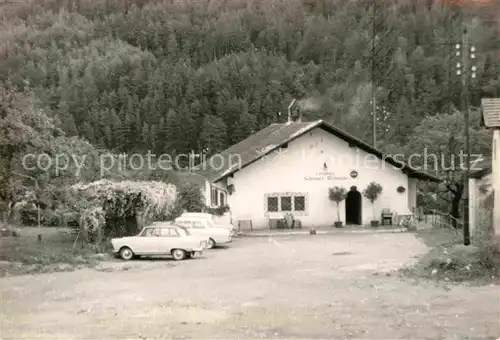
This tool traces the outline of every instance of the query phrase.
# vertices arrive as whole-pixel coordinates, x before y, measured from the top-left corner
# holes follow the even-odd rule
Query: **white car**
[[[197,254],[201,254],[208,248],[208,239],[199,235],[193,235],[186,229],[174,224],[167,225],[154,225],[146,227],[136,236],[117,238],[113,238],[111,241],[114,253],[119,255],[124,260],[129,260],[136,256],[146,256],[171,255],[176,261],[193,257]]]
[[[181,215],[178,219],[190,220],[194,221],[195,220],[211,220],[215,227],[220,227],[228,229],[231,231],[233,236],[236,234],[234,226],[230,223],[225,223],[218,221],[214,218],[214,215],[207,213],[190,212],[186,212]]]
[[[232,242],[233,233],[227,228],[219,227],[211,220],[207,219],[196,218],[182,217],[182,216],[175,219],[175,224],[179,225],[188,229],[191,234],[203,236],[208,238],[208,248],[210,249],[216,246],[216,245],[227,244]]]

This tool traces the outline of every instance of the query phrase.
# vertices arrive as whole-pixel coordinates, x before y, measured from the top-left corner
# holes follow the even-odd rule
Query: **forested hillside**
[[[26,79],[47,113],[59,117],[62,129],[70,136],[78,135],[87,139],[93,144],[119,152],[183,153],[208,147],[212,152],[225,148],[270,123],[286,120],[286,108],[292,98],[300,98],[307,119],[323,118],[368,141],[371,135],[371,110],[372,86],[376,86],[377,100],[380,119],[379,136],[382,145],[404,145],[416,125],[426,117],[449,112],[460,103],[460,80],[455,73],[456,56],[454,44],[460,41],[463,12],[470,29],[470,39],[477,49],[478,76],[471,85],[471,104],[477,107],[481,96],[500,96],[500,8],[492,0],[489,5],[452,5],[435,1],[378,1],[375,11],[370,1],[318,0],[67,0],[0,1],[0,78],[21,86]]]

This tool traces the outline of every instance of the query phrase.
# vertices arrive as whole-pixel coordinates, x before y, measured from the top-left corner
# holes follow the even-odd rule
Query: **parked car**
[[[170,255],[177,261],[193,257],[197,254],[201,254],[208,248],[208,241],[206,237],[192,234],[186,228],[173,224],[167,224],[163,225],[153,225],[145,227],[138,235],[129,237],[113,238],[111,241],[114,253],[118,255],[124,260],[129,260],[137,256],[147,256]]]
[[[204,236],[208,238],[208,250],[216,246],[216,245],[227,244],[232,242],[233,232],[226,228],[221,227],[216,225],[213,221],[209,219],[198,218],[182,217],[182,216],[175,219],[175,224],[179,225],[188,229],[191,234],[197,235]]]
[[[217,221],[212,214],[206,213],[188,212],[184,212],[179,218],[178,216],[178,220],[189,220],[191,221],[203,219],[201,220],[211,220],[215,227],[220,227],[228,229],[231,231],[233,236],[236,234],[234,226],[230,223],[224,223],[220,221]]]

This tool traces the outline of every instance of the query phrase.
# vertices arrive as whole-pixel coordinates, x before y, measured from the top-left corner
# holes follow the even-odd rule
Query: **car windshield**
[[[207,220],[207,223],[210,228],[215,228],[219,226],[216,224],[211,220]]]

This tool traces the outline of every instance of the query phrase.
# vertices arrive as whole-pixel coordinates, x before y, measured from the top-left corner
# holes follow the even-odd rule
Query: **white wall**
[[[275,193],[294,192],[306,194],[306,211],[302,216],[294,215],[302,221],[304,227],[321,226],[331,226],[337,218],[336,205],[328,199],[328,188],[335,186],[344,186],[348,191],[351,186],[356,186],[361,193],[370,182],[375,181],[382,185],[383,189],[381,196],[375,203],[375,219],[380,220],[381,208],[388,208],[395,212],[406,212],[409,208],[409,182],[407,176],[389,164],[356,148],[350,148],[348,143],[318,128],[292,142],[282,154],[276,153],[252,164],[234,174],[234,193],[228,196],[228,202],[231,208],[234,224],[240,219],[251,219],[255,228],[268,228],[268,218],[265,211],[265,194]],[[362,218],[364,224],[369,224],[373,217],[373,209],[371,203],[363,197],[362,204]],[[333,176],[317,176],[323,172],[323,163],[327,164],[327,172],[333,172]],[[340,217],[345,224],[345,201],[340,206]],[[406,191],[401,194],[396,190],[399,185],[405,187]],[[350,174],[355,169],[359,174],[356,179],[351,178]]]
[[[416,209],[417,205],[417,179],[413,178],[408,178],[408,207],[411,213],[412,212],[417,213]]]
[[[494,130],[493,145],[493,149],[492,162],[493,166],[492,171],[493,178],[492,183],[495,190],[494,205],[494,212],[493,221],[495,234],[497,237],[500,236],[500,129]]]
[[[469,180],[469,226],[471,235],[474,235],[474,233],[477,229],[477,223],[480,212],[480,206],[482,201],[487,198],[493,189],[492,183],[493,176],[490,174],[480,179],[473,179],[473,178]],[[481,188],[486,189],[486,192],[482,192]]]

